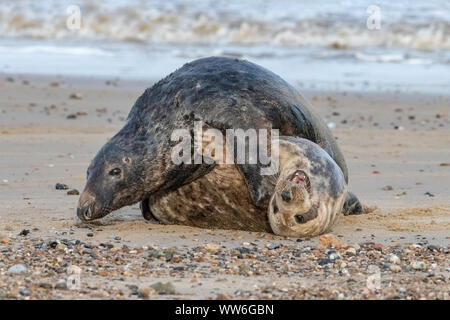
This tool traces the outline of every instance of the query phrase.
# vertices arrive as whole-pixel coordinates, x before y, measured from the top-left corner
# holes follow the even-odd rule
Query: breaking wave
[[[68,16],[67,7],[74,3],[64,0],[34,1],[15,0],[2,2],[0,9],[0,36],[5,39],[43,39],[96,40],[120,42],[136,42],[150,44],[230,45],[249,46],[268,45],[282,47],[324,46],[332,49],[341,50],[363,47],[390,47],[428,51],[450,49],[450,3],[444,0],[422,3],[404,0],[400,1],[378,1],[381,12],[381,30],[369,30],[366,26],[368,1],[342,1],[338,2],[318,0],[311,4],[302,4],[298,1],[288,0],[247,1],[237,0],[219,1],[215,0],[195,1],[144,1],[140,0],[120,1],[94,1],[80,0],[76,2],[81,8],[81,29],[74,31],[69,30],[66,26]],[[357,59],[367,60],[372,58],[361,56]]]

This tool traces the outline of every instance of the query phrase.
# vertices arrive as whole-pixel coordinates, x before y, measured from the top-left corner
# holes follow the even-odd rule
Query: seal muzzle
[[[84,206],[86,207],[77,208],[77,214],[78,218],[82,220],[82,221],[86,221],[91,220],[90,210],[90,206]]]
[[[92,214],[92,208],[95,204],[95,199],[92,195],[85,191],[81,195],[79,199],[77,210],[77,217],[83,221],[88,221],[93,219]]]

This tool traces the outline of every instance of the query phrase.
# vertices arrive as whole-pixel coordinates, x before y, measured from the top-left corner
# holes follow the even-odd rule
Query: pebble
[[[383,186],[382,190],[387,191],[393,190],[393,187],[389,185],[384,187]]]
[[[351,256],[355,256],[357,252],[355,248],[351,247],[349,248],[345,251],[345,253],[346,255]]]
[[[439,251],[439,247],[435,245],[429,245],[427,246],[428,250],[433,251]]]
[[[80,194],[78,190],[76,189],[72,189],[68,191],[67,190],[67,195],[78,195]]]
[[[160,257],[165,256],[163,255],[165,254],[160,251],[153,249],[152,249],[148,251],[148,257],[151,258],[159,259]]]
[[[410,263],[410,267],[415,270],[426,270],[427,266],[424,262],[420,261],[413,261]]]
[[[176,294],[175,288],[174,287],[172,283],[168,282],[166,283],[158,282],[150,286],[157,293],[160,295],[165,294]]]
[[[46,289],[53,289],[53,288],[52,284],[48,283],[41,283],[40,282],[39,287]]]
[[[81,253],[86,254],[91,254],[92,253],[92,249],[88,248],[83,248],[81,251]]]
[[[72,93],[69,97],[70,99],[81,100],[83,97],[81,93]]]
[[[157,292],[152,288],[142,288],[144,289],[140,289],[136,292],[138,292],[138,298],[142,298],[145,299],[149,298],[150,295],[153,295]]]
[[[21,236],[27,236],[30,232],[31,231],[27,229],[23,229],[19,234]]]
[[[60,279],[60,281],[59,279],[55,285],[55,289],[64,290],[68,289],[67,288],[67,281],[64,279]]]
[[[342,256],[339,254],[335,252],[334,252],[330,254],[329,255],[329,259],[333,261],[342,259]]]
[[[393,254],[391,254],[389,258],[389,261],[394,264],[399,265],[401,261],[399,257],[397,255]]]
[[[321,265],[331,264],[334,262],[331,259],[327,258],[321,258],[320,260],[319,258],[318,264]]]
[[[269,244],[269,246],[267,248],[270,250],[274,250],[279,248],[282,246],[279,244]]]
[[[4,245],[8,245],[10,242],[9,243],[9,238],[6,236],[1,236],[1,238],[0,243]]]
[[[95,235],[92,233],[87,233],[88,238],[89,237],[93,237]]]
[[[66,249],[67,247],[66,245],[62,243],[58,243],[55,248],[57,250],[62,250],[62,251]]]
[[[27,267],[23,264],[16,264],[8,269],[8,273],[12,274],[16,274],[27,273]]]
[[[401,267],[397,265],[393,264],[388,268],[392,271],[392,272],[397,273],[401,271]]]
[[[55,189],[60,190],[68,190],[69,188],[66,184],[58,183],[57,184],[56,182]]]
[[[19,293],[23,296],[29,296],[30,294],[29,290],[25,289],[24,290],[20,290]]]
[[[348,247],[348,245],[333,234],[325,234],[319,237],[319,248],[323,248],[322,249],[326,248],[330,246],[336,249]]]
[[[216,252],[221,250],[220,246],[213,244],[209,244],[211,243],[204,245],[205,250],[212,252]]]

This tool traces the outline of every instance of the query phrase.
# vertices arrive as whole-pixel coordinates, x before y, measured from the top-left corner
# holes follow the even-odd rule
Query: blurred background
[[[83,75],[129,79],[158,79],[190,60],[205,56],[226,55],[249,59],[270,69],[299,86],[309,89],[408,90],[426,92],[448,92],[450,80],[450,2],[446,0],[424,1],[358,1],[230,0],[215,0],[193,1],[179,0],[157,1],[130,0],[88,1],[49,0],[45,1],[3,0],[0,7],[0,73],[20,74]]]

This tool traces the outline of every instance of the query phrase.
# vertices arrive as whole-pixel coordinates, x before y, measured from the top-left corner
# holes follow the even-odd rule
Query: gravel
[[[26,237],[19,236],[5,239],[0,246],[0,299],[53,299],[57,298],[112,299],[154,299],[158,297],[198,299],[195,289],[203,287],[203,283],[210,283],[209,298],[236,299],[449,299],[450,263],[448,258],[449,248],[426,243],[407,244],[399,243],[384,245],[371,242],[348,244],[330,235],[318,240],[315,246],[313,241],[296,242],[296,240],[280,242],[263,237],[239,246],[227,247],[219,243],[211,243],[179,247],[146,245],[137,247],[119,240],[114,246],[101,241],[84,242],[79,239],[65,238],[41,239],[37,233],[31,233]],[[368,288],[367,283],[369,277],[376,282]],[[381,280],[378,290],[376,280]]]

